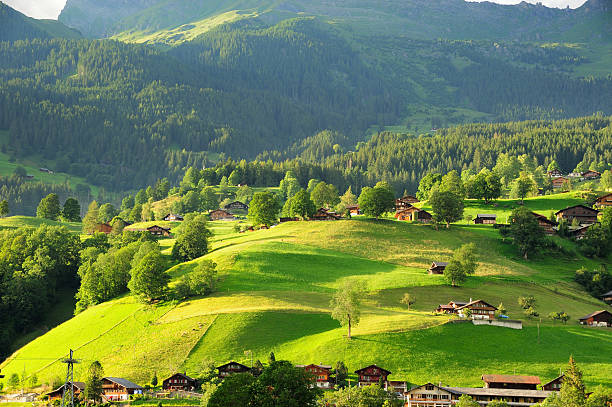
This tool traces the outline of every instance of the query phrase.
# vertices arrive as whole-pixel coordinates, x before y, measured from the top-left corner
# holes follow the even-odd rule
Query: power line
[[[74,383],[73,378],[74,368],[74,364],[80,363],[80,361],[73,358],[73,350],[70,348],[69,357],[61,361],[67,364],[67,370],[66,381],[64,385],[61,406],[64,407],[74,407]]]

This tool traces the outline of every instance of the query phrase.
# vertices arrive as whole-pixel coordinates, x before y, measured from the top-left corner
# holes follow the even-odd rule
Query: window
[[[434,386],[432,385],[426,385],[426,390],[434,390]]]

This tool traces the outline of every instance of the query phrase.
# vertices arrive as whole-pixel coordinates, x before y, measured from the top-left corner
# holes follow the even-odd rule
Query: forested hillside
[[[61,37],[66,38],[79,38],[80,34],[76,31],[71,29],[59,22],[50,20],[37,20],[29,18],[14,10],[0,1],[0,27],[3,27],[0,31],[0,41],[12,41],[24,39]]]

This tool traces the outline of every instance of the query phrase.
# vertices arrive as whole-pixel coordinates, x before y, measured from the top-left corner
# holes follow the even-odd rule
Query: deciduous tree
[[[51,193],[41,200],[38,206],[36,216],[42,218],[53,220],[57,220],[61,212],[61,208],[59,198],[57,194]]]
[[[176,238],[172,251],[172,255],[176,260],[187,261],[192,260],[202,256],[208,253],[209,247],[208,239],[212,234],[208,228],[206,218],[202,215],[197,215],[191,219],[186,218],[181,227]]]
[[[337,290],[332,299],[330,305],[332,311],[330,315],[342,325],[348,327],[348,338],[351,339],[351,329],[359,323],[361,314],[361,302],[362,290],[357,287],[355,282],[349,280],[345,280],[341,287]]]
[[[454,193],[449,191],[440,191],[434,190],[430,196],[429,202],[434,213],[434,221],[445,223],[447,228],[450,228],[450,223],[463,219],[464,204],[462,198]]]
[[[280,205],[276,196],[272,193],[268,191],[255,193],[249,207],[248,218],[256,225],[263,225],[270,226],[277,222],[277,216],[280,210]]]

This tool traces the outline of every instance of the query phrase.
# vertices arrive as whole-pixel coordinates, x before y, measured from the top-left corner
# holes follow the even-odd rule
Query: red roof
[[[509,375],[486,374],[482,376],[482,380],[487,383],[501,383],[524,384],[541,384],[539,376],[531,376]]]

